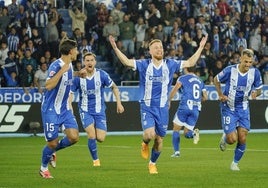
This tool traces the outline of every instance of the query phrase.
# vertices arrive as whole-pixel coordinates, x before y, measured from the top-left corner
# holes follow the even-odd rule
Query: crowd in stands
[[[160,39],[163,43],[166,57],[182,60],[191,56],[197,48],[202,37],[208,34],[209,39],[197,64],[199,75],[206,84],[212,84],[213,77],[225,67],[239,62],[240,52],[247,47],[255,51],[254,65],[262,72],[264,84],[268,84],[268,3],[263,0],[142,0],[114,1],[114,7],[110,8],[102,1],[92,0],[84,0],[84,7],[80,1],[57,0],[57,5],[54,5],[54,0],[22,0],[18,4],[16,0],[12,0],[12,4],[0,6],[0,75],[2,87],[37,87],[41,93],[48,67],[52,61],[59,57],[58,47],[60,39],[68,34],[62,28],[65,18],[58,13],[58,9],[67,9],[72,20],[72,36],[67,36],[77,41],[80,54],[77,61],[73,63],[75,70],[80,70],[82,66],[82,54],[89,51],[93,52],[103,60],[110,62],[122,80],[138,80],[138,75],[134,71],[122,66],[109,44],[108,35],[114,35],[117,45],[128,57],[137,59],[150,57],[148,50],[148,44],[153,39]],[[174,75],[174,79],[180,75]]]

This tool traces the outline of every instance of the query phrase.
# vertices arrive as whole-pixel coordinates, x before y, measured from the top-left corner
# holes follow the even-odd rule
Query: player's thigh
[[[197,122],[199,115],[199,111],[197,110],[192,110],[189,114],[187,120],[186,119],[186,124],[191,127],[193,128],[191,129],[189,130],[193,130],[193,129],[195,126]]]
[[[249,131],[250,129],[250,113],[249,109],[242,109],[237,112],[237,113],[239,117],[239,119],[238,126],[243,128]]]
[[[46,141],[50,142],[58,138],[58,134],[60,125],[60,122],[58,120],[59,118],[57,114],[55,113],[42,112],[42,121],[44,133]]]
[[[236,131],[237,124],[238,120],[238,117],[236,113],[234,113],[236,112],[231,110],[227,107],[221,107],[221,120],[222,128],[226,134],[229,134],[235,131]]]
[[[95,123],[94,118],[89,112],[80,111],[80,117],[82,124],[83,128],[85,129],[89,126]]]
[[[140,109],[140,113],[141,123],[143,131],[149,132],[147,131],[146,130],[150,128],[154,128],[155,126],[154,112],[148,107],[144,106],[146,105],[141,105]]]
[[[166,135],[167,127],[168,129],[169,115],[169,111],[168,107],[161,107],[163,108],[158,108],[158,113],[154,114],[155,115],[156,123],[156,134],[160,136],[160,137],[164,137]],[[157,112],[157,110],[154,111]]]

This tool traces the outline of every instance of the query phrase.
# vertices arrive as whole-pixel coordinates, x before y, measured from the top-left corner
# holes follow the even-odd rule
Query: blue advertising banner
[[[7,103],[41,103],[42,101],[42,94],[38,92],[36,88],[30,89],[29,90],[29,94],[24,93],[24,92],[22,88],[0,88],[0,104]],[[140,98],[139,93],[140,95],[139,88],[136,86],[119,86],[121,100],[125,102],[134,101],[138,101]],[[207,85],[206,88],[207,88],[208,96],[208,100],[218,100],[218,96],[214,86]],[[115,101],[115,97],[114,97],[111,89],[109,88],[105,88],[105,92],[104,97],[106,102],[111,102]],[[264,85],[262,95],[258,97],[258,100],[268,100],[268,85]],[[78,102],[79,97],[76,93],[74,100],[76,102]],[[180,97],[178,93],[174,98],[174,100],[179,100]]]

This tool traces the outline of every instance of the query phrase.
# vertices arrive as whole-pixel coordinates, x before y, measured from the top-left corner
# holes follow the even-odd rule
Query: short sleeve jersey
[[[140,83],[139,82],[140,92],[140,102],[145,104],[147,106],[152,106],[163,107],[167,105],[168,95],[170,91],[173,78],[173,74],[176,72],[180,72],[182,69],[182,61],[180,61],[172,59],[164,59],[159,67],[156,67],[151,61],[151,59],[140,59],[142,60],[138,60],[134,61],[134,70],[138,70]]]
[[[58,114],[64,113],[66,110],[70,110],[69,104],[68,103],[68,99],[72,82],[73,76],[73,68],[71,63],[70,62],[70,67],[68,71],[63,74],[56,86],[56,87],[51,90],[45,90],[43,98],[41,110],[44,112],[47,111],[54,111]],[[52,78],[61,68],[64,64],[64,62],[60,59],[58,59],[52,63],[49,67],[47,80]]]
[[[248,99],[250,95],[252,90],[259,89],[261,89],[263,85],[261,75],[258,69],[251,67],[248,72],[244,73],[241,73],[238,68],[238,65],[232,65],[223,69],[217,76],[218,81],[222,83],[225,83],[225,88],[223,94],[229,97],[227,103],[229,107],[233,110],[237,108],[241,108],[246,109],[248,108]]]
[[[99,69],[95,69],[95,72],[93,76],[84,78],[76,77],[75,77],[72,88],[71,87],[72,92],[74,92],[78,91],[79,95],[79,103],[78,103],[80,110],[84,111],[85,112],[89,112],[93,114],[96,113],[105,112],[104,90],[105,87],[112,87],[113,83],[113,82],[109,75],[104,71]]]

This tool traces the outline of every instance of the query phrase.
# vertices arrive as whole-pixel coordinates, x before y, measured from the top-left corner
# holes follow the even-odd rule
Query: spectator
[[[260,51],[260,55],[265,56],[267,56],[268,58],[268,44],[267,37],[264,35],[262,35],[261,38],[261,44]]]
[[[80,29],[81,28],[76,28],[75,30],[74,28],[72,39],[76,41],[78,46],[78,50],[82,44],[82,39],[84,38],[83,34]]]
[[[82,12],[81,12],[80,8],[76,7],[72,8],[74,9],[69,9],[69,14],[72,20],[72,31],[73,31],[77,28],[79,28],[83,37],[85,34],[85,21],[87,20],[87,16]]]
[[[180,8],[179,15],[181,18],[188,18],[194,15],[190,14],[193,12],[191,5],[191,4],[190,0],[181,0],[179,4],[179,10]]]
[[[253,25],[254,27],[253,21],[252,23],[250,15],[249,13],[245,13],[244,18],[243,17],[241,25],[240,30],[243,31],[244,34],[244,38],[248,41],[250,33],[254,28]]]
[[[170,36],[168,36],[169,41],[170,39],[170,38],[174,36],[176,41],[180,44],[182,39],[183,32],[184,32],[180,24],[178,23],[180,22],[174,21],[173,24],[171,31]],[[186,28],[185,31],[186,33]]]
[[[187,17],[186,26],[184,28],[183,32],[188,32],[193,39],[196,35],[196,30],[195,19],[193,17],[189,17],[188,19]],[[180,25],[179,23],[180,28],[182,25],[180,27]]]
[[[233,37],[235,34],[235,20],[231,20],[229,15],[226,15],[224,18],[224,20],[220,25],[219,27],[222,38],[225,39],[227,37],[228,37],[233,40],[234,37]]]
[[[34,75],[34,85],[38,88],[38,92],[41,93],[43,93],[44,88],[45,90],[45,85],[48,74],[48,68],[46,63],[41,63],[40,65],[40,69],[37,70]]]
[[[221,15],[220,14],[220,9],[218,8],[216,8],[214,14],[212,18],[212,27],[215,26],[220,26],[221,22],[222,24],[223,19]]]
[[[243,1],[242,2],[242,11],[243,13],[248,12],[250,14],[252,12],[253,8],[255,5],[255,4],[254,0],[245,0]]]
[[[9,50],[7,44],[7,42],[6,41],[2,41],[0,51],[0,66],[5,64],[5,61],[8,56],[8,52]]]
[[[255,54],[258,56],[261,49],[261,34],[260,36],[261,30],[261,24],[260,26],[251,31],[249,39],[249,48],[253,50],[254,51],[254,55]]]
[[[92,47],[90,43],[89,44],[87,38],[83,37],[85,38],[82,38],[82,42],[81,45],[78,50],[79,52],[80,57],[81,55],[80,60],[82,60],[83,52],[83,50],[86,50],[88,52],[92,52]]]
[[[16,72],[18,76],[19,72],[19,70],[18,66],[16,62],[15,56],[15,52],[13,51],[9,51],[8,54],[8,56],[5,61],[5,69],[7,70],[8,74],[11,74],[11,72]]]
[[[48,38],[48,45],[50,50],[52,54],[52,56],[57,57],[59,56],[59,49],[58,51],[59,43],[59,32],[57,26],[58,19],[59,19],[57,10],[55,9],[57,8],[52,8],[51,10],[51,14],[49,14],[48,22],[47,26]]]
[[[118,24],[115,23],[112,16],[109,16],[108,19],[108,23],[104,26],[103,31],[103,35],[106,39],[106,41],[109,41],[109,39],[108,39],[111,34],[115,39],[116,40],[117,40],[120,34],[120,30]]]
[[[214,26],[213,28],[213,32],[210,38],[210,41],[212,45],[212,52],[216,55],[214,56],[219,56],[221,48],[221,42],[222,40],[219,33],[219,28],[218,26]]]
[[[230,10],[230,7],[229,6],[226,2],[226,0],[219,0],[217,4],[217,8],[218,7],[220,11],[220,15],[223,17],[229,14]]]
[[[82,62],[80,60],[76,60],[74,66],[74,71],[80,71],[81,70],[83,66],[82,67]],[[86,51],[85,53],[87,53]]]
[[[163,25],[162,24],[158,24],[155,29],[155,35],[154,39],[159,39],[160,40],[165,44],[167,40],[167,37],[163,28]]]
[[[193,41],[188,32],[184,32],[183,37],[181,43],[182,47],[183,45],[184,53],[184,57],[189,58],[194,52],[194,50],[197,46],[198,45],[194,42],[196,41]]]
[[[231,57],[234,49],[230,38],[228,37],[226,37],[222,46],[222,51],[221,49],[222,54],[227,55],[229,57]]]
[[[43,3],[39,3],[38,5],[38,9],[35,15],[35,26],[37,27],[38,33],[40,36],[42,40],[42,41],[47,42],[48,38],[47,33],[48,15],[44,9],[44,5]]]
[[[11,20],[12,23],[14,21],[16,16],[19,11],[19,5],[17,4],[17,0],[12,0],[11,5],[10,3],[7,7],[8,9],[8,13],[10,14],[8,14]]]
[[[46,48],[46,42],[44,41],[39,33],[38,29],[37,28],[33,28],[32,31],[32,36],[31,40],[33,43],[32,45],[30,41],[28,41],[27,47],[28,45],[28,49],[29,47],[33,53],[34,52],[33,50],[37,51],[36,50],[41,54],[43,53],[45,48]]]
[[[241,15],[242,8],[241,1],[239,0],[230,0],[228,4],[229,4],[230,8],[230,9],[234,9],[234,11],[239,12]]]
[[[8,11],[7,7],[3,7],[2,9],[2,13],[0,17],[0,29],[2,32],[3,33],[6,35],[7,33],[7,29],[9,24],[11,20],[10,16],[8,15]]]
[[[140,56],[139,51],[140,48],[145,39],[146,31],[148,28],[148,24],[146,23],[144,23],[144,21],[143,17],[139,17],[137,22],[134,27],[135,29],[135,33],[136,37],[135,35],[136,40],[135,45],[136,49],[135,47],[135,54],[137,54],[137,56]]]
[[[113,9],[112,9],[110,14],[113,18],[114,22],[117,24],[119,24],[123,22],[123,18],[125,14],[122,10],[122,3],[120,2],[119,1]]]
[[[120,37],[120,30],[118,24],[115,23],[112,16],[109,16],[108,18],[108,22],[105,26],[104,25],[103,32],[102,36],[106,39],[104,43],[103,43],[101,47],[103,51],[102,54],[104,56],[108,58],[106,59],[112,61],[112,57],[110,55],[111,45],[110,47],[109,41],[109,37],[110,35],[114,37],[117,42],[119,35]]]
[[[166,1],[165,6],[161,11],[160,9],[161,18],[161,22],[164,28],[164,29],[166,36],[169,36],[171,32],[172,27],[176,17],[176,12],[178,9],[178,8],[174,2],[173,0],[173,9],[172,7],[170,3],[171,2],[167,2]]]
[[[34,73],[33,68],[31,64],[27,64],[26,69],[27,70],[24,70],[20,76],[20,80],[21,82],[20,86],[23,87],[24,92],[25,94],[29,94],[29,89],[34,87]]]
[[[144,16],[146,20],[147,21],[148,21],[149,28],[150,27],[152,28],[158,25],[160,23],[161,15],[160,11],[156,8],[155,4],[151,2],[152,3],[149,3],[148,9],[145,11]]]
[[[32,67],[33,72],[37,71],[38,67],[38,65],[36,61],[36,59],[35,59],[31,56],[32,54],[30,49],[26,48],[25,52],[25,56],[22,60],[22,64],[23,72],[26,70],[28,65],[30,64]]]
[[[3,74],[5,79],[6,87],[18,87],[19,85],[17,78],[17,74],[16,72],[12,72],[9,74],[6,69],[5,66],[1,66],[1,67],[3,70]]]
[[[135,32],[134,24],[131,20],[130,22],[130,16],[126,14],[123,17],[123,23],[122,21],[119,25],[120,39],[121,40],[123,45],[126,50],[126,54],[128,57],[132,57],[134,56],[135,48],[134,50]]]
[[[244,38],[244,33],[243,31],[239,31],[238,33],[238,37],[236,37],[235,44],[235,50],[238,51],[239,51],[239,48],[242,47],[242,49],[247,49],[247,41],[245,37]]]
[[[17,14],[15,15],[15,19],[13,23],[18,27],[20,28],[24,25],[22,24],[25,24],[27,19],[28,19],[29,15],[28,14],[25,10],[24,6],[23,5],[19,5],[19,10]]]
[[[12,28],[11,26],[10,32],[7,37],[8,47],[10,51],[17,51],[19,43],[20,42],[19,37],[17,33],[17,30],[15,26],[13,26]]]
[[[210,23],[208,21],[207,23],[203,15],[199,15],[201,16],[198,16],[198,22],[196,23],[196,27],[201,29],[203,34],[203,35],[207,35],[209,30],[211,29]]]
[[[216,5],[215,0],[209,0],[207,7],[208,12],[210,16],[210,18],[214,17],[215,13],[215,9],[217,8],[217,3]]]
[[[196,35],[193,39],[198,45],[202,39],[205,35],[203,34],[201,29],[199,28],[197,28],[196,31]]]
[[[98,9],[97,14],[98,26],[102,32],[103,27],[106,25],[109,15],[109,12],[105,4],[104,3],[100,3],[98,7],[96,8]]]

